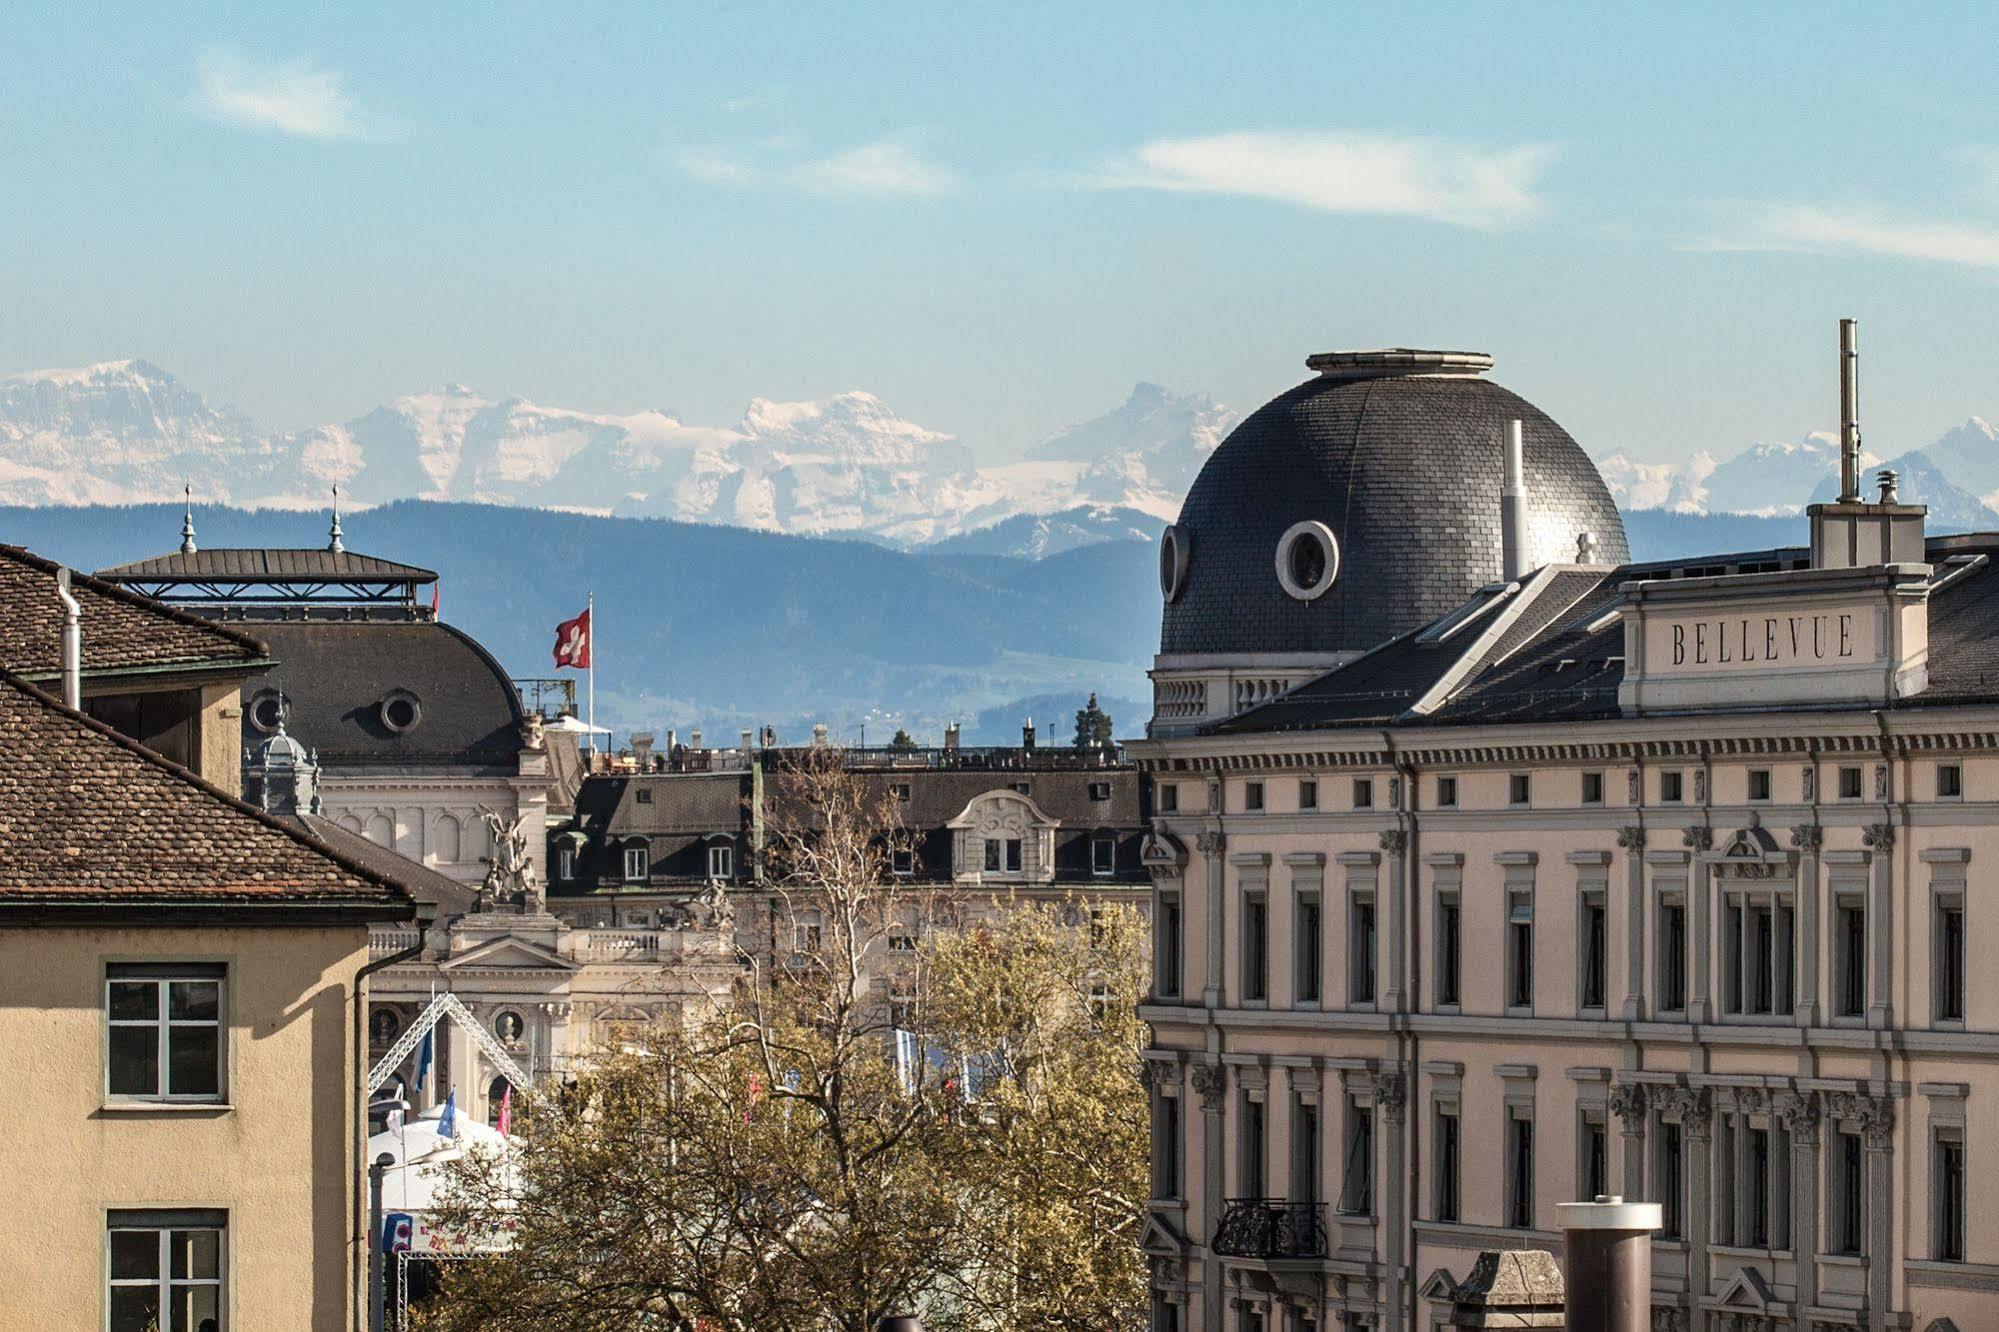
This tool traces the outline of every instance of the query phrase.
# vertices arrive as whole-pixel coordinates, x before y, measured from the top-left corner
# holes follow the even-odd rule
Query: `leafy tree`
[[[1079,750],[1108,750],[1114,742],[1113,722],[1111,717],[1100,708],[1096,694],[1093,690],[1085,707],[1077,711],[1074,747]]]
[[[512,1161],[470,1152],[453,1165],[443,1224],[511,1227],[512,1249],[488,1260],[452,1264],[425,1324],[442,1332],[607,1332],[631,1328],[869,1332],[883,1314],[916,1310],[936,1332],[999,1332],[1031,1327],[1086,1332],[1144,1326],[1144,1277],[1136,1244],[1145,1197],[1146,1113],[1136,1067],[1145,1036],[1135,1012],[1146,969],[1134,911],[1006,902],[977,922],[965,902],[937,900],[896,880],[889,857],[906,846],[889,790],[849,775],[833,753],[773,778],[765,851],[769,908],[738,907],[736,929],[745,978],[730,1001],[607,1050],[563,1089],[537,1088],[518,1100]],[[916,949],[887,947],[891,928],[908,938],[912,920],[924,922]]]
[[[892,748],[900,750],[912,750],[917,747],[916,742],[906,729],[898,728],[890,742]]]

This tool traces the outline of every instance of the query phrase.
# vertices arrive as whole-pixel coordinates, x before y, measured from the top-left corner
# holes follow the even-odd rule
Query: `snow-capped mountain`
[[[176,498],[190,484],[198,500],[252,507],[318,507],[335,484],[356,507],[409,498],[471,501],[720,523],[802,534],[854,533],[909,546],[974,531],[1011,518],[1097,506],[1170,520],[1200,464],[1233,424],[1233,415],[1210,400],[1141,383],[1116,410],[1050,437],[1016,463],[980,467],[958,439],[903,419],[877,397],[857,390],[814,402],[754,400],[733,426],[694,425],[663,409],[618,416],[542,406],[519,398],[489,399],[460,384],[402,397],[350,420],[289,435],[267,434],[237,412],[215,408],[158,366],[133,360],[0,378],[0,504],[126,503]],[[1069,523],[1049,541],[1054,548],[1129,530],[1128,522]]]

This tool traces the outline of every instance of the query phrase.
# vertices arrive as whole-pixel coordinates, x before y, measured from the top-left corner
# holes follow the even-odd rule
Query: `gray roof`
[[[170,581],[249,581],[316,579],[337,581],[434,583],[436,572],[354,552],[309,549],[218,548],[186,553],[175,552],[98,571],[100,577],[119,580]]]
[[[1470,374],[1416,375],[1391,357],[1424,353],[1349,354],[1336,370],[1278,396],[1241,423],[1207,461],[1183,505],[1177,527],[1189,540],[1191,555],[1184,590],[1163,608],[1161,653],[1167,655],[1325,652],[1366,650],[1450,611],[1499,574],[1503,428],[1513,418],[1522,419],[1531,533],[1529,567],[1575,559],[1577,533],[1594,533],[1599,558],[1614,564],[1629,558],[1622,522],[1607,488],[1583,449],[1542,410],[1497,384]],[[1340,543],[1341,567],[1333,588],[1312,602],[1293,600],[1278,583],[1274,563],[1282,534],[1303,519],[1326,523]]]
[[[414,901],[437,904],[440,916],[465,914],[473,910],[476,894],[471,888],[318,815],[280,816],[281,820],[301,827],[316,841],[405,891]]]
[[[243,684],[246,705],[266,690],[282,691],[286,701],[288,733],[314,749],[326,770],[358,765],[516,768],[525,713],[507,673],[485,649],[462,631],[438,621],[283,620],[259,622],[258,629],[279,664]],[[400,735],[383,724],[381,702],[397,690],[414,696],[421,711],[416,725]],[[245,706],[244,743],[251,747],[262,738]]]

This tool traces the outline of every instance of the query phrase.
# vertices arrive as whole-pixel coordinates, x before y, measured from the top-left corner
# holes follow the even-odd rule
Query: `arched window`
[[[339,826],[348,831],[357,834],[364,834],[364,828],[362,822],[357,816],[350,814],[340,816]]]
[[[387,814],[376,814],[368,820],[365,830],[365,836],[377,845],[393,850],[395,845],[395,833],[393,820]]]
[[[442,814],[437,818],[434,828],[434,844],[437,860],[444,863],[456,863],[462,860],[462,845],[461,826],[457,818],[449,814]]]
[[[487,1103],[486,1122],[489,1127],[497,1127],[500,1119],[501,1109],[511,1085],[505,1076],[496,1076],[491,1082],[487,1090]]]

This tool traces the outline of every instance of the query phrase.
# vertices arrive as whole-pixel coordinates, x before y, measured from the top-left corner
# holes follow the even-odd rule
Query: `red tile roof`
[[[178,666],[194,669],[240,664],[251,667],[270,658],[266,644],[246,634],[156,602],[84,573],[72,572],[72,592],[82,608],[80,619],[84,668],[87,674]],[[62,610],[54,585],[59,565],[16,546],[0,545],[0,670],[39,677],[59,672]]]

